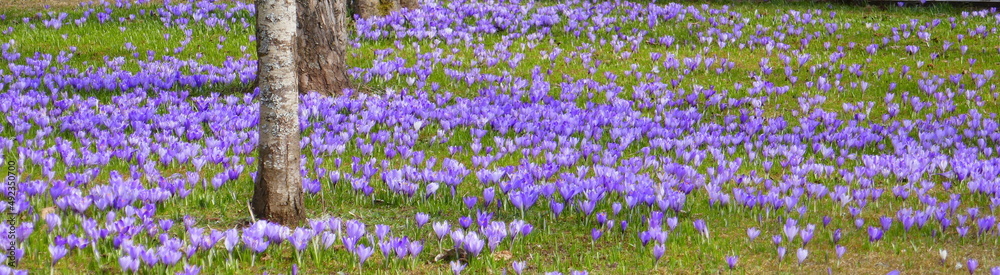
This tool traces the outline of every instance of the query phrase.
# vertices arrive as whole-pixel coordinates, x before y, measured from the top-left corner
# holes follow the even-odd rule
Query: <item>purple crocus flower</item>
[[[123,272],[137,272],[139,268],[141,261],[128,255],[124,255],[119,258],[119,263],[121,267]]]
[[[797,236],[799,232],[799,228],[793,220],[789,219],[788,221],[783,228],[783,231],[788,241],[791,242]]]
[[[747,234],[750,241],[752,241],[756,239],[760,234],[761,232],[759,229],[751,227],[753,228],[747,228]]]
[[[968,226],[958,226],[957,228],[956,226],[956,231],[957,231],[960,237],[964,237],[968,234],[970,227]]]
[[[465,241],[465,236],[466,236],[465,232],[460,229],[458,229],[454,231],[451,231],[450,236],[456,248],[463,246],[463,245]]]
[[[467,251],[474,256],[478,256],[484,247],[486,243],[480,238],[476,232],[468,232],[465,236],[463,243],[466,250]]]
[[[798,263],[801,264],[803,263],[808,256],[809,253],[807,249],[803,248],[799,248],[797,251],[796,255],[798,259]]]
[[[598,240],[601,236],[603,232],[603,231],[597,228],[592,228],[592,234],[591,232],[592,241],[594,241]]]
[[[994,226],[996,224],[996,220],[995,216],[984,216],[986,217],[982,217],[977,220],[978,234],[982,235],[986,232],[990,231]]]
[[[530,224],[530,223],[525,222],[524,224],[525,225],[521,227],[521,236],[528,236],[528,234],[531,234],[531,230],[532,232],[535,228],[535,226]]]
[[[736,267],[738,259],[738,257],[733,255],[734,256],[726,256],[725,259],[726,263],[727,263],[730,270],[734,269]]]
[[[239,232],[235,229],[230,229],[225,232],[225,235],[224,244],[227,251],[232,252],[232,251],[236,244],[238,244],[239,240]]]
[[[527,265],[525,261],[515,261],[512,263],[512,267],[515,273],[515,274],[520,275],[522,274]]]
[[[417,213],[415,216],[415,220],[417,224],[418,228],[422,228],[429,220],[429,215],[424,213]]]
[[[890,229],[893,222],[893,219],[890,217],[886,216],[882,216],[881,218],[880,216],[880,221],[882,228],[883,231],[887,231]]]
[[[200,274],[200,267],[199,267],[195,265],[188,265],[186,263],[182,271],[176,274],[183,275],[196,275]],[[293,274],[297,274],[297,265],[293,270]]]
[[[815,226],[811,224],[807,225],[805,229],[800,230],[800,236],[802,240],[803,244],[803,246],[805,246],[810,242],[814,235],[815,230]]]
[[[654,263],[658,263],[658,262],[664,254],[666,250],[665,246],[662,244],[655,244],[653,248]]]
[[[327,232],[329,231],[325,231],[321,233],[321,237],[320,238],[324,248],[329,248],[335,243],[337,239],[337,235],[335,233]]]
[[[450,230],[450,226],[449,225],[446,221],[441,221],[443,222],[435,222],[432,227],[439,240],[443,240],[443,238],[447,235]]]
[[[666,219],[668,227],[672,231],[675,229],[678,224],[678,218],[676,217],[670,217]],[[702,223],[704,223],[703,221]]]
[[[464,229],[468,229],[472,224],[473,222],[472,218],[471,218],[467,216],[462,216],[464,217],[460,217],[458,221],[460,226]]]
[[[978,266],[978,261],[974,259],[968,259],[967,262],[966,266],[970,275],[975,273],[976,270]]]
[[[388,225],[381,224],[379,224],[375,226],[375,231],[376,235],[380,240],[385,239],[386,235],[390,233],[391,229]]]
[[[507,231],[511,238],[515,238],[520,234],[526,224],[527,223],[521,220],[512,220],[508,225],[508,229]]]
[[[256,253],[261,253],[265,251],[269,245],[269,242],[262,236],[256,236],[253,234],[247,234],[247,232],[244,232],[242,239],[244,246],[252,251]]]
[[[176,264],[180,260],[183,255],[180,252],[173,249],[166,248],[160,247],[162,248],[157,250],[157,253],[160,258],[160,262],[161,262],[168,266],[172,266]]]
[[[296,228],[293,232],[288,238],[289,241],[293,246],[296,250],[301,251],[305,249],[308,244],[310,240],[314,235],[313,231],[310,229]]]
[[[463,271],[466,266],[466,265],[458,261],[451,261],[450,263],[451,269],[454,275],[458,275]]]
[[[467,196],[469,197],[464,197],[463,199],[465,206],[469,209],[474,209],[478,201],[478,197],[472,196]]]
[[[550,207],[555,217],[559,217],[561,213],[564,209],[565,208],[565,204],[559,202],[552,200],[554,201],[550,201]]]
[[[693,223],[695,228],[703,237],[708,238],[709,238],[709,232],[706,224],[704,220],[700,219],[693,221]]]
[[[358,244],[354,251],[355,253],[359,258],[359,264],[363,265],[366,260],[374,253],[374,249],[370,247],[368,247],[362,244]]]
[[[477,211],[476,215],[476,219],[475,221],[480,228],[484,228],[488,226],[493,217],[493,213],[489,212],[487,212]]]
[[[495,197],[495,188],[493,187],[487,187],[489,188],[484,188],[483,193],[483,195],[484,205],[489,206],[493,201]]]
[[[596,214],[596,219],[599,224],[604,224],[607,220],[607,214],[603,212],[601,212]]]
[[[418,257],[418,256],[421,251],[422,253],[423,245],[421,241],[414,241],[409,243],[408,249],[409,255],[414,258]]]
[[[844,254],[846,251],[846,247],[845,247],[838,245],[835,248],[836,256],[837,254],[838,259],[842,258]]]
[[[397,258],[402,259],[407,256],[409,252],[410,244],[409,240],[405,237],[401,238],[396,237],[391,239],[390,241],[393,251]]]
[[[346,223],[347,227],[346,233],[348,238],[352,239],[357,240],[366,234],[365,224],[355,220],[351,220]]]
[[[652,239],[652,235],[648,232],[650,231],[643,231],[638,234],[643,245],[644,246],[648,245],[649,241]]]
[[[48,249],[52,258],[51,265],[54,265],[53,266],[62,258],[68,253],[68,249],[63,245],[49,245]]]
[[[915,216],[909,215],[901,215],[899,218],[904,229],[904,231],[908,232],[912,227],[915,223],[917,219]]]
[[[52,231],[60,226],[62,222],[60,216],[54,213],[48,213],[44,218],[48,227],[48,232],[52,232]]]
[[[878,228],[873,226],[869,226],[867,231],[869,236],[869,241],[872,243],[879,241],[883,236],[883,232],[882,230]]]
[[[381,240],[376,243],[376,244],[381,252],[382,252],[384,258],[388,259],[393,253],[394,251],[393,242],[386,240]]]
[[[878,46],[878,44],[870,44],[870,45],[866,47],[866,51],[871,55],[873,55],[877,52]]]

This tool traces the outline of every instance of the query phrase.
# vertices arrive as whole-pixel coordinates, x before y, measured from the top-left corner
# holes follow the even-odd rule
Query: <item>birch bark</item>
[[[258,168],[251,208],[257,218],[288,226],[296,226],[304,220],[304,211],[302,181],[300,171],[300,136],[298,116],[298,91],[296,69],[296,4],[294,0],[256,0],[258,67],[258,84],[260,103],[258,158]]]

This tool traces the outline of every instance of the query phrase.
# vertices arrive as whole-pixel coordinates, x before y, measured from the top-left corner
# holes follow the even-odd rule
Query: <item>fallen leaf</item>
[[[47,208],[43,208],[40,212],[41,216],[44,217],[51,213],[55,213],[56,212],[56,208],[54,207],[45,207]]]
[[[434,258],[435,262],[446,262],[457,261],[467,263],[468,252],[467,252],[462,248],[458,248],[456,249],[451,249],[447,250],[443,253],[439,254]]]
[[[493,258],[497,260],[501,260],[506,261],[510,260],[513,256],[511,252],[507,250],[502,250],[504,251],[499,251],[492,254]]]

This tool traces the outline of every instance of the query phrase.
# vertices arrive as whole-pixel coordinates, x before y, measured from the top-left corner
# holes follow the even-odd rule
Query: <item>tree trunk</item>
[[[314,91],[326,95],[341,94],[344,88],[349,87],[345,56],[347,40],[346,2],[342,0],[296,0],[298,17],[297,54],[297,72],[299,79],[299,91],[303,93]]]
[[[295,47],[296,21],[296,6],[294,0],[256,0],[258,64],[258,83],[260,102],[258,160],[259,164],[251,207],[255,217],[288,226],[296,226],[304,220],[303,191],[300,170],[300,135],[298,121],[298,100]]]
[[[379,0],[354,0],[354,13],[362,18],[369,18],[376,15],[380,15],[379,8]]]
[[[381,0],[383,6],[385,6],[386,10],[381,14],[386,15],[399,10],[400,8],[400,0]]]
[[[402,7],[402,8],[407,9],[417,9],[419,8],[419,4],[418,0],[399,0]]]

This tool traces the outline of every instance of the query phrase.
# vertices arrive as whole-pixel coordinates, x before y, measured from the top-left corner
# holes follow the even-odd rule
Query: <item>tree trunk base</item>
[[[259,105],[258,139],[258,175],[255,181],[252,209],[257,218],[288,226],[297,226],[305,219],[304,210],[302,181],[300,171],[300,138],[298,114],[299,99],[296,69],[296,6],[294,0],[256,0],[256,18],[267,18],[271,20],[258,20],[256,29],[258,61]]]
[[[415,9],[419,9],[419,4],[418,0],[399,0],[401,6],[405,9],[411,9],[411,10]]]

